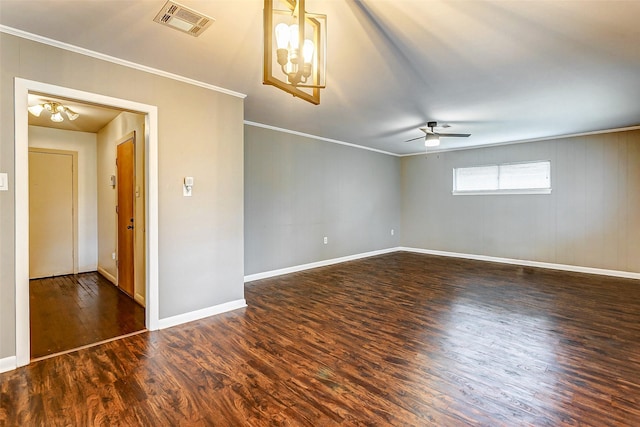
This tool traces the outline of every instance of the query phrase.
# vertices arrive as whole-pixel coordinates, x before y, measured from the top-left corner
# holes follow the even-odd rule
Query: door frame
[[[159,318],[158,242],[158,117],[157,106],[112,97],[15,77],[14,81],[15,133],[15,266],[15,315],[16,365],[20,367],[30,364],[29,269],[29,223],[28,116],[28,92],[46,93],[52,96],[65,97],[145,114],[145,190],[146,243],[145,247],[146,293],[145,321],[147,330],[158,330]]]
[[[78,263],[78,152],[76,151],[54,149],[35,147],[28,147],[28,154],[29,152],[59,155],[67,155],[72,157],[72,240],[73,274],[77,274],[79,270]]]

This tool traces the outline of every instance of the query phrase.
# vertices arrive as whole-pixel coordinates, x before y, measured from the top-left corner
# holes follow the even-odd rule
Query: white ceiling
[[[45,110],[37,117],[31,114],[28,115],[28,125],[76,131],[96,133],[109,123],[118,115],[123,111],[89,104],[83,102],[55,97],[48,95],[28,94],[28,105],[31,106],[44,103],[50,101],[55,101],[67,107],[74,112],[78,113],[79,117],[73,121],[69,120],[67,115],[63,114],[63,122],[55,122],[51,121],[51,114]]]
[[[166,0],[127,1],[0,0],[0,24],[183,76],[245,94],[245,120],[400,154],[423,152],[422,141],[402,142],[423,135],[417,128],[432,120],[452,125],[447,132],[472,133],[470,138],[445,138],[440,148],[447,149],[523,140],[640,125],[640,1],[535,0],[519,1],[369,0],[307,0],[307,11],[327,14],[329,32],[327,86],[322,92],[320,106],[315,106],[262,83],[262,0],[183,0],[179,3],[217,19],[198,39],[152,21]]]

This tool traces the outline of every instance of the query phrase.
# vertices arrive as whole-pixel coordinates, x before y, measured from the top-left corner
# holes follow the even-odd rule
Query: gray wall
[[[245,124],[245,274],[251,274],[398,246],[400,225],[400,158]],[[323,244],[323,236],[328,236],[328,245]],[[395,235],[391,236],[391,229],[395,229]]]
[[[402,245],[408,247],[554,263],[633,272],[640,272],[640,130],[509,145],[402,158]],[[550,160],[552,171],[552,195],[524,195],[452,196],[452,169],[456,167],[528,160]]]
[[[158,106],[159,119],[159,303],[160,319],[244,298],[243,273],[243,100],[239,98],[96,59],[9,35],[0,32],[0,171],[9,173],[9,191],[0,194],[0,358],[15,356],[14,263],[14,241],[24,237],[14,235],[14,77],[18,77]],[[182,180],[184,176],[195,176],[195,184],[192,198],[182,197]]]

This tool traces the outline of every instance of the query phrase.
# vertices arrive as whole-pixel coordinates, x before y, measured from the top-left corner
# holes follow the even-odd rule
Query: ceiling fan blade
[[[471,135],[469,134],[451,133],[435,133],[438,135],[442,137],[468,137]]]
[[[423,136],[421,136],[419,137],[407,140],[404,142],[409,142],[420,139],[424,139],[425,137]]]
[[[420,128],[418,129],[422,131],[426,133],[424,134],[431,134],[435,133],[431,128],[425,127]]]

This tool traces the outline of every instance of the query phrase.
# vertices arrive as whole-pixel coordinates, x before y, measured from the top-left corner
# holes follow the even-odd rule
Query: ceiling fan
[[[426,147],[434,147],[440,145],[440,137],[469,137],[471,134],[453,133],[439,133],[434,131],[434,128],[438,126],[437,122],[433,121],[428,122],[426,127],[418,128],[426,134],[423,138],[422,136],[405,141],[408,142],[424,138]],[[442,127],[449,127],[447,124]]]

